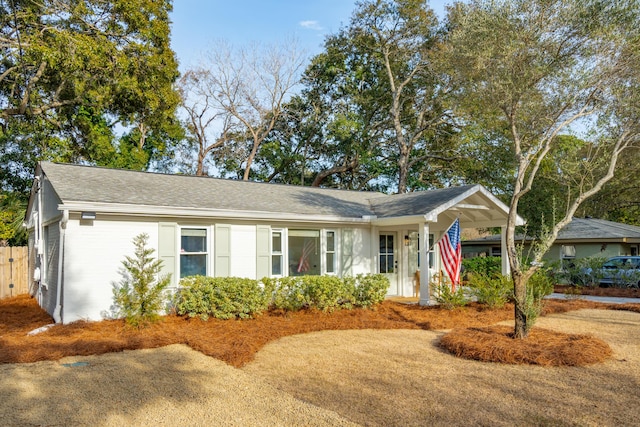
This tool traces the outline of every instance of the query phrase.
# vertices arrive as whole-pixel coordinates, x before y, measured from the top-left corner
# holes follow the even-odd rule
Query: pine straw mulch
[[[488,327],[478,328],[455,329],[441,338],[440,346],[458,357],[480,361],[513,364],[529,364],[545,366],[583,366],[603,362],[612,356],[612,349],[603,341],[588,335],[568,334],[535,327],[524,340],[514,340],[514,334],[513,327],[496,325]],[[513,344],[518,341],[518,345]]]
[[[28,332],[53,322],[28,294],[16,297],[0,300],[0,363],[23,363],[58,359],[74,355],[94,355],[127,350],[162,347],[172,344],[185,344],[207,355],[224,361],[235,367],[240,367],[252,361],[256,353],[268,343],[286,336],[326,330],[375,329],[409,329],[446,330],[456,328],[478,328],[513,319],[513,305],[491,310],[477,304],[450,311],[437,307],[422,307],[386,301],[374,309],[341,310],[330,313],[303,311],[295,313],[269,312],[254,319],[240,320],[202,320],[175,316],[166,316],[159,322],[140,329],[129,327],[120,319],[97,322],[76,322],[66,325],[56,325],[36,335],[28,336]],[[587,308],[630,310],[640,312],[640,304],[619,305],[598,303],[581,300],[547,300],[543,315]],[[578,351],[572,340],[561,339],[573,350],[566,352],[553,351],[566,357]],[[530,340],[514,340],[510,339],[510,349],[528,345]],[[564,360],[554,362],[557,365],[569,365],[577,363]],[[548,339],[557,344],[558,336]],[[544,345],[543,339],[536,346]],[[495,346],[490,341],[486,346]],[[501,332],[494,336],[504,336]]]
[[[640,298],[640,288],[633,288],[611,287],[607,288],[594,286],[595,287],[577,287],[566,285],[554,285],[554,292],[576,295],[603,296],[629,298]]]

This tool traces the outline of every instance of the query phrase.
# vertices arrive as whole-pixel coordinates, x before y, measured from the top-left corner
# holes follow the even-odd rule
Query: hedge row
[[[294,311],[306,308],[312,308],[324,311],[331,311],[336,309],[358,307],[370,307],[383,301],[389,286],[389,280],[384,276],[376,273],[341,279],[333,276],[309,276],[274,278],[265,278],[260,281],[233,277],[219,278],[200,276],[192,276],[181,279],[179,288],[173,301],[177,314],[206,319],[210,316],[221,319],[240,318],[247,318],[269,309],[280,309],[288,311]]]

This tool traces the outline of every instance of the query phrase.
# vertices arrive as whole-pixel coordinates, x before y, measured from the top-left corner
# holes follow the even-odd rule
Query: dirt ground
[[[456,358],[439,349],[437,343],[443,332],[418,330],[352,331],[330,331],[287,337],[267,345],[243,371],[260,378],[301,400],[334,411],[359,424],[386,426],[427,425],[504,426],[522,425],[565,426],[636,426],[640,417],[640,407],[637,402],[640,391],[640,313],[590,309],[548,316],[539,320],[540,327],[574,333],[589,333],[609,343],[614,352],[614,358],[605,363],[586,367],[556,368],[522,365],[509,365],[472,361]]]
[[[450,328],[513,323],[513,307],[489,311],[477,306],[451,312],[386,302],[376,310],[317,313],[276,314],[245,321],[202,321],[168,317],[163,323],[140,330],[128,329],[119,321],[59,325],[33,337],[25,333],[51,321],[26,297],[0,303],[0,419],[3,425],[292,425],[613,425],[636,425],[640,414],[637,398],[640,393],[640,306],[616,306],[580,301],[548,301],[544,316],[538,320],[536,326],[567,333],[590,334],[608,343],[614,356],[604,363],[584,367],[558,368],[478,362],[456,358],[438,347],[439,340]]]

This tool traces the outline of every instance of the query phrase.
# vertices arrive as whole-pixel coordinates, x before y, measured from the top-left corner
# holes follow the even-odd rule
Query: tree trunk
[[[514,337],[518,339],[523,339],[527,337],[529,328],[527,315],[526,302],[526,283],[525,279],[520,272],[513,272],[512,276],[514,284],[515,308],[515,320]]]
[[[253,161],[256,156],[258,148],[262,140],[254,138],[254,141],[252,149],[246,161],[246,164],[243,176],[243,181],[248,181],[250,176],[251,166]]]
[[[398,145],[400,145],[400,150],[398,162],[398,171],[399,175],[398,182],[398,194],[405,194],[407,191],[407,187],[409,163],[409,151],[403,141]]]
[[[197,163],[196,176],[203,176],[205,175],[204,166],[204,162],[206,155],[206,154],[202,148],[202,147],[199,149]]]

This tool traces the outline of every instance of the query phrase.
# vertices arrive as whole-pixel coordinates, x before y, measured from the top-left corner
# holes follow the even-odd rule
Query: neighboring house
[[[149,244],[163,263],[163,272],[172,274],[172,288],[177,287],[180,278],[188,275],[235,276],[254,279],[313,274],[345,276],[363,273],[383,273],[391,280],[389,295],[410,296],[414,294],[414,277],[420,277],[421,304],[429,304],[429,276],[439,269],[439,255],[431,248],[457,217],[463,227],[505,227],[508,208],[483,187],[475,185],[398,195],[249,182],[201,177],[130,171],[43,162],[37,168],[26,217],[29,232],[30,260],[33,281],[31,291],[41,305],[58,322],[68,323],[79,319],[98,320],[104,317],[112,303],[112,285],[120,281],[124,256],[133,254],[132,238],[141,233],[149,234]],[[428,236],[429,251],[425,252],[424,236]],[[420,265],[420,257],[429,261]]]
[[[606,258],[621,255],[638,255],[640,244],[640,227],[605,220],[589,218],[575,218],[560,231],[556,240],[543,259],[550,262],[563,261],[570,261],[577,258],[596,257]],[[501,256],[502,246],[500,236],[495,235],[477,239],[463,241],[462,247],[463,257],[467,258],[478,256]],[[524,252],[526,253],[530,245],[530,239],[525,242]],[[521,235],[517,240],[522,241]]]

